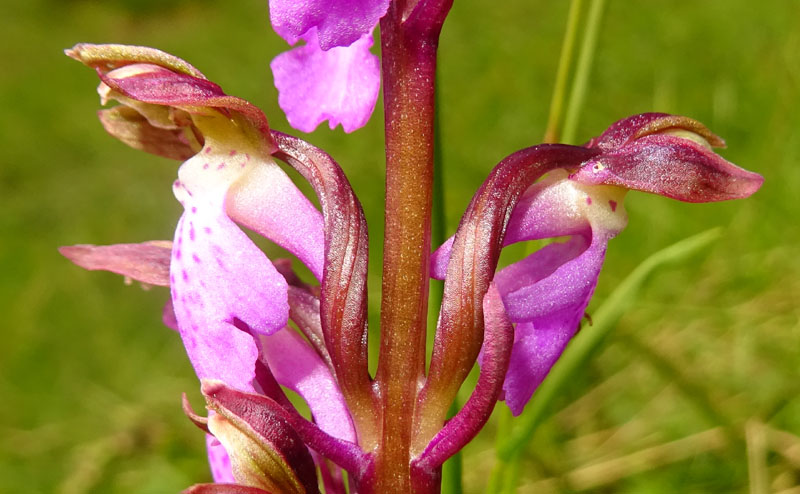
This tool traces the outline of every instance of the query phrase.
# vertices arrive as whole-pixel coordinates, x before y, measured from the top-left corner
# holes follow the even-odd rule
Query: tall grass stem
[[[557,143],[561,136],[561,124],[563,119],[564,105],[568,78],[573,61],[579,21],[584,2],[583,0],[571,0],[565,32],[551,101],[547,127],[543,140],[544,143]]]
[[[605,6],[605,0],[592,0],[589,9],[582,46],[579,55],[571,90],[566,113],[561,141],[568,144],[575,144],[577,127],[584,104],[597,45],[601,22]]]

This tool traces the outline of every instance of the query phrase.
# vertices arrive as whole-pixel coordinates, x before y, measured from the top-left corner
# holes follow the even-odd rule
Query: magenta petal
[[[214,436],[207,434],[206,441],[209,464],[214,482],[217,483],[235,483],[236,481],[233,475],[231,465],[230,459],[224,447]]]
[[[262,337],[262,353],[278,383],[296,392],[302,396],[311,410],[315,421],[323,431],[334,437],[352,442],[356,440],[352,422],[344,399],[330,370],[319,356],[299,335],[289,328],[285,328],[269,336]]]
[[[452,236],[435,251],[431,254],[430,263],[430,276],[435,279],[444,280],[447,273],[447,265],[450,258],[455,236]]]
[[[534,323],[521,323],[516,326],[517,337],[514,343],[510,360],[509,367],[503,387],[505,393],[504,400],[514,416],[519,415],[535,391],[558,359],[575,332],[576,327],[571,330],[558,326],[540,326],[534,327]]]
[[[291,45],[295,44],[297,40],[309,31],[316,28],[319,34],[319,44],[324,51],[335,47],[344,47],[350,45],[366,34],[370,34],[388,8],[389,0],[309,0],[301,2],[293,0],[270,0],[269,4],[271,24],[277,33]]]
[[[610,234],[595,231],[591,238],[591,244],[586,248],[589,237],[575,236],[568,243],[552,244],[538,251],[519,263],[505,268],[494,278],[503,295],[503,300],[510,319],[517,322],[514,345],[504,387],[506,402],[514,415],[519,414],[533,393],[552,367],[577,329],[596,286]]]
[[[594,289],[605,252],[605,239],[599,247],[597,239],[593,245],[594,249],[587,249],[591,235],[587,232],[586,236],[574,236],[568,242],[550,244],[524,259],[503,269],[497,273],[494,280],[500,290],[509,318],[515,322],[526,322],[566,310],[570,313],[576,305],[586,304]]]
[[[171,329],[175,331],[179,331],[178,322],[174,310],[171,298],[169,298],[165,304],[162,313],[162,321],[164,325]]]
[[[88,270],[101,270],[113,272],[143,283],[159,286],[169,286],[169,267],[171,252],[171,241],[152,241],[136,244],[119,244],[103,246],[87,245],[81,245],[67,246],[59,248],[59,252],[77,265]]]
[[[575,266],[577,273],[560,273],[556,276],[552,276],[556,271],[566,269],[570,263],[587,250],[590,235],[588,231],[586,237],[579,235],[573,236],[569,241],[562,243],[553,243],[546,246],[520,261],[508,266],[497,273],[494,279],[502,296],[507,313],[513,322],[527,321],[554,311],[559,311],[559,307],[572,305],[577,293],[584,291],[584,285],[587,281],[581,270],[582,266]]]
[[[378,58],[368,50],[372,45],[371,32],[347,47],[337,47],[324,52],[316,42],[316,37],[313,33],[307,37],[307,44],[278,55],[271,63],[275,84],[279,92],[279,104],[293,127],[305,132],[312,132],[323,120],[328,120],[331,130],[341,123],[345,132],[351,132],[365,125],[374,109],[380,86],[380,70]]]
[[[237,389],[251,391],[258,351],[256,344],[250,332],[269,334],[284,327],[288,318],[287,284],[266,257],[237,226],[212,204],[185,203],[187,209],[178,225],[172,254],[171,283],[174,311],[187,352],[199,378],[218,379]]]

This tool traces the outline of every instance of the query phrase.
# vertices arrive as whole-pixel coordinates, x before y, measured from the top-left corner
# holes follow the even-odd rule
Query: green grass
[[[621,117],[645,111],[667,111],[700,119],[729,142],[724,157],[765,176],[765,185],[752,199],[730,203],[689,205],[638,193],[628,195],[629,226],[612,244],[590,314],[643,259],[667,245],[715,226],[723,226],[722,239],[684,265],[658,272],[600,349],[559,398],[528,446],[519,472],[520,492],[744,492],[752,487],[747,461],[775,493],[800,483],[800,407],[798,377],[800,358],[800,275],[797,191],[800,179],[800,5],[794,0],[725,0],[654,2],[608,0],[576,139],[587,140]],[[169,189],[177,164],[134,151],[108,137],[94,118],[96,76],[60,52],[78,42],[116,42],[156,46],[187,59],[230,92],[263,107],[275,129],[291,131],[277,106],[267,62],[285,46],[269,27],[266,2],[45,1],[33,0],[7,6],[0,22],[0,98],[0,170],[3,343],[0,352],[0,493],[173,492],[208,477],[201,433],[181,415],[180,393],[185,390],[199,408],[198,385],[175,334],[160,324],[160,309],[167,295],[163,288],[144,291],[109,274],[83,272],[56,254],[59,244],[126,242],[170,238],[180,210]],[[470,197],[494,164],[510,152],[539,142],[544,134],[568,3],[522,0],[495,5],[475,0],[457,0],[442,35],[440,108],[446,185],[447,235],[453,232]],[[322,128],[308,138],[331,153],[343,165],[365,207],[372,237],[371,320],[377,322],[382,212],[382,122],[380,110],[366,128],[350,135]],[[482,492],[494,461],[495,420],[465,451],[465,492]]]

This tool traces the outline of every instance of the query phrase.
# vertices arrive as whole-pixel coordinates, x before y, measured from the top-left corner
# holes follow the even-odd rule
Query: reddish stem
[[[410,452],[413,409],[418,388],[424,376],[429,267],[433,175],[434,89],[439,31],[450,6],[450,0],[425,0],[418,2],[392,1],[386,15],[381,21],[382,68],[383,73],[387,169],[386,174],[385,231],[381,315],[381,347],[376,381],[381,398],[382,420],[381,438],[377,452],[374,476],[370,486],[363,487],[385,493],[412,493],[410,474]]]

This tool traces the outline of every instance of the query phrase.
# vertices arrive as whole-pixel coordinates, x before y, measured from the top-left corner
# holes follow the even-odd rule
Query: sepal
[[[700,123],[687,117],[650,113],[633,116],[615,123],[599,137],[591,140],[586,147],[603,150],[602,154],[584,163],[570,178],[581,183],[591,185],[612,185],[627,189],[644,191],[687,202],[710,202],[743,198],[751,195],[763,184],[763,177],[734,165],[712,151],[712,147],[723,147],[725,142]]]
[[[217,413],[210,414],[208,421],[209,430],[224,446],[230,457],[233,474],[238,484],[278,493],[318,493],[315,465],[307,448],[295,431],[284,417],[285,412],[276,402],[264,396],[240,392],[229,388],[219,381],[203,380],[201,389],[210,410]]]
[[[725,147],[725,141],[714,134],[704,125],[699,121],[683,116],[660,113],[644,113],[625,118],[614,123],[598,137],[591,139],[585,146],[589,148],[599,148],[605,152],[617,149],[628,144],[637,139],[654,134],[664,134],[678,130],[692,133],[707,141],[710,147]]]
[[[172,241],[151,241],[137,244],[119,244],[100,246],[85,244],[59,247],[59,252],[75,264],[87,270],[100,270],[112,272],[148,285],[163,286],[169,286],[169,265],[172,245]]]
[[[110,109],[98,111],[98,117],[105,130],[112,136],[133,148],[166,158],[183,161],[196,154],[198,143],[195,137],[186,132],[185,128],[177,124],[169,128],[156,127],[140,112],[130,107],[121,105]]]
[[[187,395],[184,392],[182,395],[182,409],[185,415],[199,428],[208,434],[210,434],[208,427],[208,418],[201,416],[194,411],[188,399]]]

